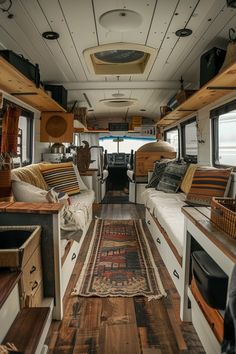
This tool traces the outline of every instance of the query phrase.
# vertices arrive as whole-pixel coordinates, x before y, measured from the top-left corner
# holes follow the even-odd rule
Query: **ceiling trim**
[[[87,90],[110,89],[114,90],[121,89],[152,89],[171,90],[175,90],[180,88],[180,83],[178,79],[173,81],[123,81],[125,82],[119,81],[94,81],[86,82],[82,81],[78,82],[64,82],[63,85],[66,89],[71,90]],[[185,87],[190,86],[191,82],[185,82]]]

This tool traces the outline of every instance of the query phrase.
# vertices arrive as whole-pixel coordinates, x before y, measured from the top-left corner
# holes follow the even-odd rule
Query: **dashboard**
[[[129,161],[130,154],[120,153],[110,153],[112,154],[108,154],[108,167],[126,167]]]

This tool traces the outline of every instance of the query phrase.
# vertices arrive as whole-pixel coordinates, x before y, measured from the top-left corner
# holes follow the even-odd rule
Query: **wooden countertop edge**
[[[3,212],[12,213],[16,213],[14,212],[23,213],[31,213],[52,214],[58,214],[63,207],[64,205],[60,203],[36,203],[16,202],[12,202],[14,203],[10,203],[7,205],[2,205],[2,203],[0,203],[0,212],[5,213]]]
[[[8,270],[7,271],[3,270],[5,271],[0,271],[0,284],[2,285],[0,288],[1,289],[0,294],[0,310],[7,299],[14,287],[18,282],[22,275],[22,272],[20,271],[12,272]],[[1,288],[3,287],[4,289]]]
[[[182,207],[181,209],[183,213],[194,225],[198,227],[200,231],[228,257],[235,263],[236,263],[236,254],[232,253],[231,249],[234,248],[236,251],[236,239],[234,239],[223,231],[210,221],[210,219],[203,221],[205,220],[196,220],[188,211],[189,208],[193,208],[199,212],[199,217],[201,214],[198,210],[193,207]],[[212,232],[207,229],[206,226],[207,224],[213,228]],[[216,236],[218,232],[220,235]],[[216,233],[213,235],[214,230]],[[202,216],[203,218],[203,213]]]

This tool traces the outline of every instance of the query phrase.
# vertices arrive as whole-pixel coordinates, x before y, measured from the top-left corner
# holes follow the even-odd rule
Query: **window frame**
[[[191,163],[197,163],[198,159],[198,152],[197,155],[187,155],[186,152],[186,126],[194,122],[196,123],[196,129],[197,127],[197,117],[195,116],[185,121],[180,124],[181,134],[181,147],[182,157],[184,160],[185,161]],[[197,150],[198,148],[198,143],[197,145]]]
[[[27,129],[26,127],[27,133],[27,138],[26,143],[27,141],[26,150],[26,159],[24,164],[22,160],[22,166],[30,165],[32,163],[33,159],[33,139],[34,113],[31,111],[15,103],[8,100],[9,99],[4,98],[3,101],[3,110],[9,105],[13,107],[18,107],[22,110],[21,111],[20,117],[25,117],[27,120]],[[19,167],[20,165],[18,162],[14,163],[14,158],[16,158],[17,157],[12,157],[14,165],[14,167]]]
[[[164,141],[167,141],[167,133],[172,131],[177,130],[178,132],[178,151],[176,155],[176,158],[179,159],[180,157],[180,131],[178,126],[174,126],[176,127],[173,127],[164,131]]]
[[[230,113],[231,111],[236,110],[236,100],[233,100],[210,111],[211,127],[212,145],[211,143],[212,149],[212,164],[214,167],[221,168],[227,168],[232,167],[235,172],[236,170],[236,166],[232,165],[220,164],[219,159],[219,138],[218,134],[219,130],[219,117],[224,114]]]

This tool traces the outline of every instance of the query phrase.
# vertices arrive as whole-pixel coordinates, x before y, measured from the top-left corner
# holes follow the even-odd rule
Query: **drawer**
[[[41,307],[44,296],[43,287],[43,282],[39,283],[35,289],[34,293],[28,294],[26,294],[24,304],[25,307]]]
[[[146,210],[146,221],[149,229],[151,233],[156,246],[165,265],[175,285],[178,292],[181,293],[182,281],[182,268],[178,262],[176,258],[172,252],[165,238],[159,229],[155,222],[153,218],[150,214],[148,210]]]
[[[61,273],[62,281],[62,295],[64,295],[65,291],[67,286],[74,267],[76,262],[80,247],[80,243],[74,241],[71,246],[70,250],[64,263],[63,264]]]
[[[26,295],[34,294],[37,290],[38,289],[38,285],[42,282],[42,274],[41,255],[41,251],[39,246],[34,252],[27,263],[23,269],[23,273],[21,281],[21,286],[23,298]]]
[[[36,248],[38,248],[40,245],[41,232],[41,228],[37,228],[32,235],[27,241],[24,246],[23,253],[22,268],[24,268],[24,267],[34,252]]]

